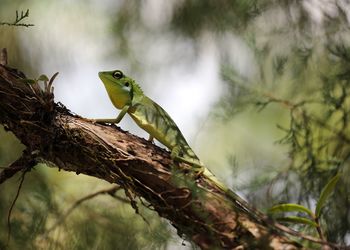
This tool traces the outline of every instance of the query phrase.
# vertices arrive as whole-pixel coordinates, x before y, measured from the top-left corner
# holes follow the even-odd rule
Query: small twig
[[[108,194],[115,198],[117,197],[113,194],[117,191],[122,188],[119,186],[113,186],[113,187],[108,189],[104,189],[88,195],[78,200],[62,215],[60,217],[51,228],[50,228],[45,232],[45,236],[46,236],[58,226],[63,223],[63,222],[73,211],[76,208],[84,202],[93,198],[101,194]],[[121,199],[119,199],[122,201],[125,201]],[[124,202],[128,202],[127,200]]]
[[[4,170],[0,173],[0,184],[1,184],[12,177],[14,175],[18,172],[22,170],[23,170],[24,167],[20,166],[12,166],[12,165],[8,167],[2,167],[0,168]]]
[[[3,170],[3,171],[0,172],[0,185],[10,178],[18,172],[26,168],[30,168],[34,166],[36,164],[32,161],[31,163],[31,159],[29,155],[28,157],[26,150],[21,157],[9,166],[4,168],[2,166]],[[29,165],[27,164],[30,163]]]
[[[8,213],[7,222],[8,230],[7,241],[6,246],[8,246],[10,241],[11,233],[11,220],[10,222],[12,211],[19,196],[24,180],[26,174],[29,170],[29,168],[25,170],[24,171],[22,175],[20,183],[15,197],[12,203]]]
[[[48,89],[46,91],[49,93],[53,93],[53,89],[52,86],[53,82],[59,73],[60,72],[56,72],[50,79],[48,85]]]
[[[115,199],[117,200],[128,204],[129,202],[129,200],[125,198],[115,195],[115,192],[110,192],[109,195]]]
[[[21,11],[20,17],[17,10],[16,13],[16,18],[14,22],[13,23],[7,22],[0,22],[0,25],[17,26],[22,26],[27,27],[34,26],[34,24],[31,24],[19,23],[23,20],[28,17],[29,17],[29,9],[26,9],[28,10],[24,13],[25,12]]]
[[[347,246],[343,246],[330,242],[307,235],[305,235],[299,232],[289,228],[279,223],[272,223],[273,226],[279,230],[288,234],[291,235],[307,240],[318,244],[329,246],[335,249],[349,249]],[[269,224],[271,224],[270,222]]]
[[[320,239],[325,240],[326,240],[326,238],[321,227],[320,223],[320,219],[316,217],[315,219],[315,223],[316,221],[317,226],[316,228],[319,235]]]

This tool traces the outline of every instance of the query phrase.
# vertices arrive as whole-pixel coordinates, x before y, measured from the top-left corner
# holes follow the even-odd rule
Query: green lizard
[[[118,70],[114,71],[99,72],[99,76],[102,81],[113,104],[116,108],[121,109],[121,111],[116,119],[96,119],[97,122],[119,123],[127,112],[137,124],[140,127],[147,132],[150,136],[149,140],[156,139],[168,148],[171,152],[171,157],[175,160],[184,162],[194,166],[196,172],[200,173],[204,171],[204,167],[201,163],[199,159],[188,144],[183,135],[176,124],[164,109],[145,95],[139,85],[132,79],[126,76],[121,71]]]
[[[171,152],[171,157],[175,160],[184,162],[192,166],[195,173],[199,176],[202,174],[209,178],[234,202],[238,204],[241,209],[248,211],[249,205],[241,198],[229,189],[222,183],[204,166],[188,144],[177,125],[163,108],[145,95],[139,85],[132,79],[126,76],[120,70],[110,71],[99,72],[99,76],[102,81],[113,104],[116,108],[121,110],[116,119],[96,119],[95,122],[104,123],[119,123],[127,112],[137,124],[151,136],[149,140],[156,139],[168,148]],[[249,208],[255,213],[258,220],[262,215],[253,208]]]

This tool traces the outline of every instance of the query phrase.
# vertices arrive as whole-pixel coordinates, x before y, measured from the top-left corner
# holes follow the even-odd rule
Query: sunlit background
[[[329,0],[279,1],[267,0],[251,1],[171,0],[68,1],[38,1],[0,0],[0,22],[12,22],[16,11],[29,10],[31,15],[22,22],[35,25],[31,27],[0,26],[0,48],[6,47],[9,55],[9,66],[20,69],[31,79],[43,74],[50,76],[60,72],[54,83],[55,101],[62,103],[73,112],[86,118],[115,118],[119,112],[112,106],[103,85],[96,74],[100,71],[119,69],[139,83],[146,94],[163,107],[173,118],[202,162],[230,187],[264,211],[272,205],[281,202],[296,202],[312,207],[326,181],[339,170],[344,171],[343,186],[349,185],[347,156],[350,146],[346,144],[326,155],[327,159],[336,157],[339,163],[330,165],[310,164],[299,159],[314,152],[295,151],[290,140],[283,140],[291,127],[291,110],[283,99],[295,104],[304,100],[323,100],[326,89],[324,80],[339,74],[349,65],[349,34],[350,4],[347,0]],[[28,175],[13,214],[13,250],[24,244],[30,249],[92,249],[180,249],[195,248],[191,244],[177,235],[175,229],[151,211],[142,208],[141,213],[150,224],[145,223],[129,205],[102,195],[81,205],[58,227],[48,235],[44,232],[78,199],[93,192],[109,187],[108,183],[85,176],[80,176],[39,165]],[[349,242],[349,192],[340,188],[325,223],[331,241]],[[15,138],[0,127],[0,166],[6,166],[16,159],[24,148]],[[19,182],[19,176],[0,186],[0,213],[5,219]],[[148,136],[127,117],[120,124],[121,128],[143,137]],[[6,243],[7,226],[4,218],[0,225],[0,247]],[[308,112],[322,113],[323,107],[306,107]],[[311,127],[318,133],[323,133],[319,128]],[[346,133],[349,127],[345,126],[341,128]],[[345,77],[342,84],[348,88]],[[349,100],[344,107],[347,113]],[[324,121],[333,121],[331,116]],[[315,157],[322,156],[316,152]]]

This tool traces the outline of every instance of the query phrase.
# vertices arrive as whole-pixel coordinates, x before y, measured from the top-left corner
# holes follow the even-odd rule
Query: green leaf
[[[278,220],[278,221],[294,223],[295,224],[302,224],[309,225],[314,227],[318,227],[317,223],[309,219],[303,217],[293,216],[287,216],[289,217],[284,217],[276,219]]]
[[[313,212],[309,209],[301,205],[297,204],[289,203],[285,203],[287,204],[282,204],[276,205],[269,209],[269,212],[273,213],[284,212],[303,212],[308,214],[312,217],[314,217],[314,216]]]
[[[20,79],[19,81],[24,83],[33,84],[37,83],[37,81],[33,79]]]
[[[42,74],[42,76],[41,74],[37,80],[40,81],[49,81],[48,77],[46,75]]]
[[[317,203],[315,211],[316,216],[319,217],[322,209],[326,201],[330,195],[333,191],[340,177],[340,175],[339,173],[333,177],[326,185],[323,189],[321,193],[320,197]]]

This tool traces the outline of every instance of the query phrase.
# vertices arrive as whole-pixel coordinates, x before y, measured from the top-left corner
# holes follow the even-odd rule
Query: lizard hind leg
[[[171,158],[176,161],[182,162],[188,164],[192,166],[192,168],[191,170],[193,171],[199,176],[204,172],[205,168],[197,159],[187,158],[181,156],[181,148],[179,147],[174,147],[171,152]]]

